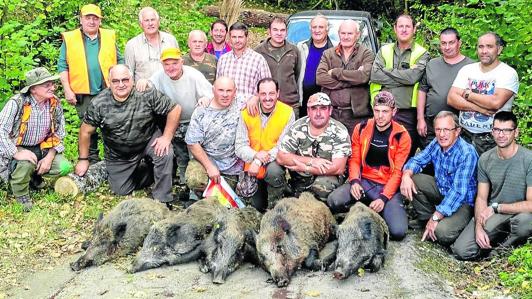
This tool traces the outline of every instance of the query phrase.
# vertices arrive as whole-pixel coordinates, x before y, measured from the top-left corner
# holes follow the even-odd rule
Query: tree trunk
[[[262,10],[254,9],[241,9],[241,11],[239,19],[245,24],[249,26],[260,27],[268,27],[271,20],[275,17],[287,18],[290,15],[281,13],[274,13]],[[220,17],[220,12],[218,6],[206,6],[202,9],[206,15],[214,17]],[[229,26],[232,24],[228,24]]]
[[[74,197],[81,194],[84,195],[88,192],[96,190],[107,178],[107,173],[104,160],[90,166],[86,174],[81,177],[73,173],[63,177],[59,178],[56,182],[54,188],[56,192],[62,195],[66,196],[70,195]]]

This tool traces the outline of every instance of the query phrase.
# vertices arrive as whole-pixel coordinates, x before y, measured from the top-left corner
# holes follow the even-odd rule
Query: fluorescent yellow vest
[[[394,55],[394,49],[395,43],[385,45],[381,47],[381,52],[385,62],[385,69],[393,69]],[[409,63],[412,68],[421,56],[428,50],[423,47],[415,42],[413,45]],[[370,83],[371,104],[373,104],[375,97],[382,88],[382,85],[377,83]],[[419,84],[419,82],[414,85],[411,100],[411,107],[417,107],[417,99]]]
[[[80,29],[78,29],[62,33],[66,48],[66,58],[69,69],[69,80],[70,86],[75,94],[90,94],[89,78],[84,43],[82,33]],[[98,58],[101,71],[105,82],[105,86],[109,86],[108,75],[110,68],[117,63],[116,46],[116,38],[114,30],[104,29],[99,28],[100,48]]]
[[[261,127],[261,115],[251,116],[246,109],[241,112],[241,116],[247,128],[250,143],[250,147],[257,151],[265,150],[266,151],[270,150],[277,145],[279,139],[290,118],[293,109],[288,105],[283,103],[278,100],[272,113],[264,128]],[[265,176],[266,168],[262,165],[256,178],[262,179]],[[251,163],[246,163],[244,167],[245,172],[249,169]]]

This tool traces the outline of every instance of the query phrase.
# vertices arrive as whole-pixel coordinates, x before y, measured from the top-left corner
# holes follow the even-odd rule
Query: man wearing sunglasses
[[[308,116],[301,118],[295,122],[281,140],[277,160],[279,164],[289,169],[291,179],[289,183],[292,191],[297,195],[304,191],[311,191],[321,200],[326,201],[328,194],[344,182],[344,175],[347,158],[351,155],[351,150],[347,128],[340,122],[331,118],[332,108],[331,100],[327,94],[321,92],[310,96],[307,106]]]
[[[174,154],[171,142],[179,122],[181,111],[181,106],[173,102],[165,95],[153,88],[140,92],[134,89],[133,73],[126,65],[121,64],[111,67],[109,73],[110,88],[103,91],[91,101],[82,123],[79,134],[79,156],[75,171],[77,175],[83,176],[87,172],[89,165],[88,157],[90,136],[95,133],[96,129],[100,127],[103,139],[105,152],[105,160],[110,188],[115,193],[119,195],[127,195],[136,189],[147,187],[153,182],[152,194],[154,199],[167,204],[174,200],[171,192],[173,159]],[[155,119],[155,115],[166,115],[166,124],[162,133],[158,128]]]
[[[511,112],[502,111],[495,114],[492,134],[497,146],[481,155],[478,166],[478,190],[475,205],[475,216],[461,234],[452,246],[453,252],[458,259],[469,260],[485,256],[497,245],[507,247],[526,241],[528,237],[532,235],[532,151],[517,144],[516,139],[519,133],[516,116]]]
[[[400,189],[402,194],[409,200],[413,200],[413,206],[418,214],[418,225],[426,227],[422,237],[422,241],[428,239],[438,242],[443,245],[451,245],[471,219],[476,189],[476,170],[478,155],[473,146],[460,137],[460,129],[457,116],[449,111],[441,111],[434,117],[434,126],[436,137],[425,149],[410,159],[404,167]],[[435,177],[420,173],[429,163],[434,164]]]

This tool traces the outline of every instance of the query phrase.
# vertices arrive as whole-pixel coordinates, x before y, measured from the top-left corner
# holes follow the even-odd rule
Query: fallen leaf
[[[312,297],[319,297],[321,295],[319,291],[312,290],[310,291],[305,292],[305,295]]]
[[[194,291],[199,293],[203,293],[203,292],[207,291],[207,288],[203,287],[196,287],[192,289],[194,290]]]

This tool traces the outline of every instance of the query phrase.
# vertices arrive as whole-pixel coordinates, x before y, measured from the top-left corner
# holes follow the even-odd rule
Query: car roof
[[[298,12],[296,13],[291,15],[290,18],[307,17],[311,16],[313,17],[319,14],[323,15],[327,17],[343,17],[341,18],[350,17],[364,17],[371,18],[371,14],[370,13],[365,11],[345,10],[308,10],[310,11],[306,11]]]

